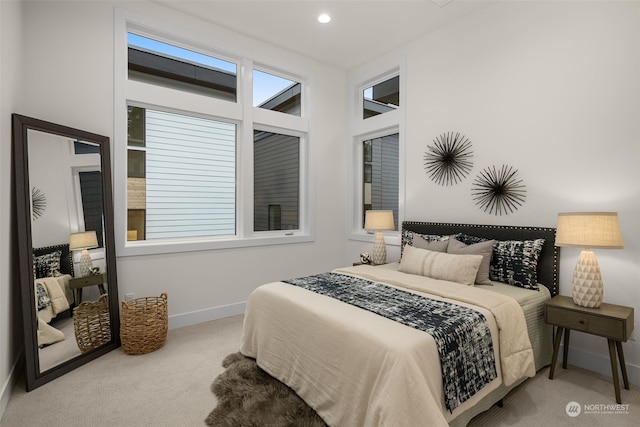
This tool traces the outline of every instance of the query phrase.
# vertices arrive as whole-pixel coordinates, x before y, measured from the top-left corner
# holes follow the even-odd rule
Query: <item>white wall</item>
[[[11,241],[13,212],[11,203],[12,183],[11,114],[19,106],[21,58],[21,8],[18,3],[9,1],[0,1],[0,201],[0,277],[0,417],[9,401],[10,393],[19,370],[17,366],[22,345],[22,332],[20,298],[14,275],[16,271],[14,252]]]
[[[393,55],[405,55],[407,64],[406,89],[406,219],[472,223],[545,226],[555,227],[558,211],[618,211],[626,247],[621,250],[596,250],[604,281],[606,302],[633,306],[637,317],[640,310],[640,149],[640,2],[499,2],[493,6],[412,43]],[[486,166],[508,164],[517,169],[526,186],[526,203],[513,214],[499,217],[485,213],[476,206],[471,196],[472,180]],[[435,137],[446,131],[458,131],[469,137],[473,144],[474,166],[468,178],[455,186],[444,187],[434,184],[426,175],[423,164],[424,153]],[[610,376],[607,341],[603,338],[576,333],[571,335],[569,361]],[[562,248],[560,268],[560,294],[571,295],[570,284],[579,249]],[[623,344],[632,382],[640,384],[640,346],[636,340]],[[349,241],[347,253],[355,260],[359,252],[372,249],[366,244]],[[399,248],[392,247],[389,255],[399,257]],[[350,73],[350,77],[367,70],[366,66]],[[637,325],[634,338],[640,336]]]

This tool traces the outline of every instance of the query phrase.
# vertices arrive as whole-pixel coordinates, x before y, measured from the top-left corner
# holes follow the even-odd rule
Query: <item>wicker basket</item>
[[[108,294],[105,293],[99,297],[98,301],[92,302],[83,302],[73,310],[73,314],[74,330],[77,344],[81,352],[85,353],[111,341],[111,328],[108,301]]]
[[[152,297],[140,298],[130,301],[122,301],[120,337],[124,353],[134,355],[145,354],[156,350],[160,348],[165,344],[168,328],[168,313],[167,294],[163,293],[158,297]]]

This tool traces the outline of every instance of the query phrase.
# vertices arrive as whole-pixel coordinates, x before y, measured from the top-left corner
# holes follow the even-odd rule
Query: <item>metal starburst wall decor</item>
[[[435,145],[429,145],[424,157],[424,164],[426,172],[430,179],[439,185],[453,185],[460,181],[468,175],[473,165],[472,159],[473,155],[471,148],[471,143],[469,139],[459,133],[448,132],[439,136],[433,141]]]
[[[525,202],[525,185],[516,176],[518,171],[510,166],[504,165],[500,168],[494,166],[486,168],[480,172],[473,182],[472,192],[472,196],[478,206],[486,212],[496,215],[500,215],[512,213],[520,207]]]
[[[46,198],[45,194],[39,189],[33,186],[32,191],[32,214],[33,220],[35,220],[42,216],[45,210],[47,205]]]

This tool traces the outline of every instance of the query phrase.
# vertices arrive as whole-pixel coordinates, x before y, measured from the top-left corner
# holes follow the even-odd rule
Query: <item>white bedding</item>
[[[251,294],[246,311],[241,353],[256,359],[261,368],[293,389],[331,426],[414,426],[418,425],[443,426],[502,383],[509,385],[523,377],[535,375],[534,362],[523,313],[518,303],[512,298],[475,287],[398,272],[392,269],[368,266],[360,266],[335,270],[340,273],[354,275],[420,293],[425,292],[430,298],[447,300],[479,310],[489,322],[496,355],[498,377],[451,413],[445,409],[439,358],[434,339],[428,334],[342,302],[281,282],[262,285]]]
[[[38,324],[38,345],[40,346],[54,343],[65,339],[64,333],[47,324],[60,313],[65,311],[70,308],[68,296],[72,292],[68,284],[71,277],[70,275],[62,275],[57,277],[49,277],[39,278],[35,280],[34,285],[41,284],[48,294],[51,304],[40,310],[37,310]],[[37,308],[37,300],[35,303]]]

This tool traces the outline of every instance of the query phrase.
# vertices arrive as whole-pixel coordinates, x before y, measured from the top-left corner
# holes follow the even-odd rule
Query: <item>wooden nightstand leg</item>
[[[619,383],[618,370],[616,360],[616,349],[614,340],[608,338],[608,343],[610,359],[614,386],[616,401],[619,404],[621,404],[620,390]]]
[[[563,353],[563,369],[567,368],[568,357],[569,343],[570,333],[570,329],[565,328],[564,336]]]
[[[559,349],[559,347],[564,329],[565,328],[557,327],[556,335],[554,344],[554,348],[552,358],[552,360],[549,373],[549,379],[553,379],[555,368],[557,362],[557,358]]]
[[[628,390],[630,389],[630,388],[626,367],[626,365],[624,357],[622,344],[619,340],[615,342],[616,345],[618,356],[619,361],[622,373],[624,388]]]

